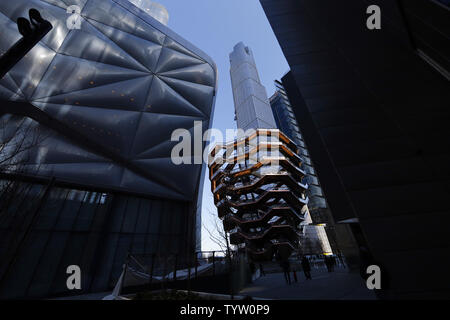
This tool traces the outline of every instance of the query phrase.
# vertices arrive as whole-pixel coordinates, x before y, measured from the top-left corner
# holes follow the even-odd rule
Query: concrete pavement
[[[291,276],[292,284],[287,286],[283,273],[271,273],[256,280],[244,289],[238,294],[261,298],[289,300],[376,300],[375,292],[367,289],[358,272],[350,272],[346,269],[339,267],[333,272],[329,274],[325,268],[316,269],[312,267],[312,280],[307,280],[302,272],[297,272],[298,283],[294,283],[291,271]]]

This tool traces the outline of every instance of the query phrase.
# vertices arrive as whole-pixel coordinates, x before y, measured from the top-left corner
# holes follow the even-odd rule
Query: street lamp
[[[43,38],[47,34],[48,34],[53,27],[50,22],[42,18],[42,17],[38,10],[34,9],[29,9],[29,20],[20,16],[17,21],[18,30],[23,37],[0,58],[0,80]]]

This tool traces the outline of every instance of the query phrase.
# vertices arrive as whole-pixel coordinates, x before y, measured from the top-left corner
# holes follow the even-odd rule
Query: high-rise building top
[[[268,129],[277,128],[271,109],[265,88],[261,83],[258,73],[253,54],[250,48],[240,42],[234,47],[233,51],[230,55],[230,61],[231,67],[230,71],[237,123],[238,128],[246,130],[259,128]]]
[[[307,173],[306,181],[309,185],[308,194],[310,198],[310,202],[308,205],[314,216],[316,210],[327,207],[326,203],[323,197],[323,193],[319,183],[312,163],[310,158],[309,153],[302,136],[298,121],[295,117],[291,104],[287,96],[287,94],[282,84],[278,80],[275,83],[277,90],[270,99],[270,102],[276,123],[279,129],[293,141],[299,147],[299,153],[303,160],[301,168]],[[320,217],[315,217],[314,222],[319,223],[324,223]]]
[[[302,135],[312,159],[337,228],[347,225],[357,243],[356,250],[347,247],[343,253],[357,267],[358,248],[364,248],[363,256],[371,255],[382,270],[382,279],[388,279],[377,292],[380,298],[395,299],[444,299],[450,297],[450,282],[442,281],[450,268],[448,226],[450,222],[449,184],[450,174],[448,167],[450,156],[450,110],[449,106],[450,96],[450,37],[448,1],[423,0],[407,1],[378,1],[382,16],[382,28],[375,31],[366,27],[364,13],[368,5],[367,1],[346,1],[344,6],[336,6],[335,0],[260,0],[291,70],[281,79],[301,127]]]
[[[148,0],[128,0],[133,4],[149,14],[150,16],[154,18],[161,23],[167,26],[169,19],[169,14],[166,8],[162,5],[156,2]]]

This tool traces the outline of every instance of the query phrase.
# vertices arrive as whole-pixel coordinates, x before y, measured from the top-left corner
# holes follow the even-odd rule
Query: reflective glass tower
[[[209,128],[215,100],[217,70],[214,62],[204,53],[127,0],[76,0],[70,9],[65,1],[16,0],[0,2],[0,53],[8,50],[20,37],[15,21],[20,16],[27,16],[29,8],[36,8],[53,26],[53,30],[0,81],[1,156],[0,161],[0,298],[40,297],[108,290],[115,284],[128,253],[147,255],[163,253],[178,254],[181,263],[195,251],[203,165],[175,165],[171,160],[171,150],[178,142],[170,140],[173,130],[182,128],[193,131],[194,121],[202,121],[204,130]],[[66,268],[77,264],[82,270],[82,290],[68,292]]]
[[[149,0],[128,0],[132,3],[150,15],[161,23],[167,26],[169,19],[169,14],[166,8],[162,5],[156,2]]]
[[[312,254],[332,254],[333,252],[325,230],[325,225],[333,225],[332,219],[328,211],[326,202],[305,143],[303,140],[299,124],[293,112],[292,106],[287,96],[285,89],[279,81],[275,81],[275,85],[277,90],[269,99],[275,120],[278,128],[288,136],[298,146],[300,155],[303,159],[302,168],[308,174],[305,179],[309,186],[307,193],[310,200],[308,204],[308,222],[312,224],[305,227],[305,252]]]

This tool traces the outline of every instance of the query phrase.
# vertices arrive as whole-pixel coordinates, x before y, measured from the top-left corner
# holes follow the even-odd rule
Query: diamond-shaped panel
[[[29,163],[29,170],[40,168],[40,174],[54,175],[65,180],[137,192],[170,199],[193,200],[196,192],[201,166],[197,164],[191,168],[176,167],[170,158],[172,148],[177,142],[171,142],[172,130],[183,128],[192,131],[195,121],[204,121],[204,128],[208,127],[212,112],[216,83],[216,67],[209,57],[148,15],[125,0],[78,0],[74,1],[52,0],[17,0],[0,2],[0,21],[10,32],[7,37],[0,37],[0,51],[6,51],[19,38],[14,21],[19,15],[26,15],[29,8],[34,7],[55,27],[36,48],[0,81],[0,98],[12,101],[22,97],[39,111],[31,113],[37,122],[44,122],[58,133],[39,149],[41,154],[35,157],[41,164]],[[81,8],[82,26],[80,30],[67,30],[66,19],[71,15],[65,11],[69,5],[77,5]]]

